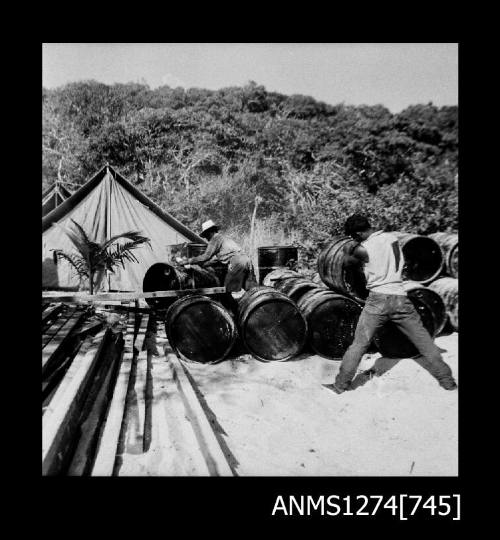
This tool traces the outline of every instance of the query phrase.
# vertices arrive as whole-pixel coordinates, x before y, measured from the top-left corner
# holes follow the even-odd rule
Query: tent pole
[[[108,201],[107,208],[107,236],[106,240],[111,238],[111,185],[108,180],[107,193],[107,197]],[[110,272],[106,270],[107,283],[108,287],[108,293],[111,289],[111,277]],[[111,176],[109,165],[107,162],[106,166],[107,170],[107,174]]]

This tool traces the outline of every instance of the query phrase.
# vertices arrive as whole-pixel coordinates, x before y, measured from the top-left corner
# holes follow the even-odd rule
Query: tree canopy
[[[257,216],[288,234],[312,252],[334,232],[339,232],[346,217],[355,211],[365,211],[377,227],[425,234],[458,229],[458,108],[416,104],[394,115],[382,105],[366,106],[330,105],[302,95],[285,95],[269,91],[252,81],[244,86],[217,90],[172,88],[165,86],[153,90],[146,85],[133,83],[109,85],[87,80],[51,90],[43,89],[43,188],[48,187],[58,175],[64,181],[81,185],[107,161],[116,167],[159,205],[196,230],[208,217],[240,235],[248,234],[255,196],[262,197]]]

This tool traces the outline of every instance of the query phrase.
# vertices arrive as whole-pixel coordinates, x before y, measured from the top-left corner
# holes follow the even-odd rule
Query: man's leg
[[[247,268],[247,272],[244,284],[244,289],[247,291],[253,288],[258,286],[258,283],[256,278],[254,269],[251,261],[248,257]]]
[[[438,348],[434,343],[433,339],[423,325],[421,320],[410,299],[407,298],[403,300],[398,300],[400,304],[391,316],[391,320],[397,325],[400,330],[415,346],[427,362],[428,368],[430,372],[438,381],[443,388],[451,390],[456,388],[456,383],[452,375],[451,368],[444,362]]]
[[[232,293],[238,293],[242,290],[248,271],[246,261],[246,257],[237,254],[232,257],[229,264],[224,284],[227,292]]]
[[[385,295],[372,295],[367,300],[357,324],[353,342],[344,354],[339,371],[334,384],[338,390],[342,391],[348,388],[355,374],[363,355],[367,352],[373,337],[376,332],[384,323],[387,319],[385,312]]]

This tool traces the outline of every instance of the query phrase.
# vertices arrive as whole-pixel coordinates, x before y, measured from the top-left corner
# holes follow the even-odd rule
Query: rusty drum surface
[[[456,331],[458,331],[459,321],[458,279],[449,277],[444,277],[436,280],[429,285],[429,288],[438,294],[442,299],[444,303],[449,321],[452,327]]]
[[[368,294],[366,287],[366,279],[360,266],[345,266],[345,250],[349,250],[359,243],[348,237],[343,237],[339,236],[334,238],[332,242],[322,250],[318,257],[317,266],[319,275],[324,284],[331,289],[344,295],[352,297],[358,301],[362,301],[367,298]]]
[[[307,320],[308,326],[308,343],[314,351],[321,356],[331,359],[340,359],[353,341],[356,327],[362,308],[358,302],[351,298],[326,288],[311,288],[297,300],[297,305]]]
[[[308,279],[303,277],[297,277],[289,277],[278,281],[274,286],[277,290],[285,294],[295,302],[297,302],[303,294],[313,289],[323,288],[325,286],[319,285]]]
[[[438,277],[442,270],[444,262],[443,253],[438,243],[430,237],[396,231],[390,232],[397,237],[401,247],[405,263],[402,276],[404,280],[413,281],[425,284],[430,282]]]
[[[301,275],[296,271],[289,269],[285,267],[279,267],[266,274],[263,280],[262,285],[268,287],[274,287],[281,281],[290,277],[301,277]]]
[[[428,236],[437,242],[441,248],[444,258],[444,273],[449,276],[454,278],[458,278],[459,255],[458,246],[458,234],[441,232],[437,232],[429,235]]]
[[[165,328],[171,347],[181,358],[189,361],[210,364],[222,361],[230,352],[237,338],[236,325],[230,312],[219,303],[205,296],[193,294],[176,300],[167,311],[165,319]]]
[[[256,358],[263,361],[285,361],[295,356],[301,352],[305,344],[307,336],[307,322],[295,303],[285,295],[269,287],[255,287],[245,293],[238,303],[238,328],[242,341],[250,353]]]

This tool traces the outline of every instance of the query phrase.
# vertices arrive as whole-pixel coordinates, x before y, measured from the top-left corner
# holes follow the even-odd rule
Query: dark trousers
[[[248,256],[242,253],[237,253],[230,259],[224,285],[228,293],[241,291],[241,289],[248,290],[257,285],[253,268],[253,266]]]
[[[342,389],[347,389],[354,376],[362,357],[367,351],[374,335],[383,324],[390,320],[397,325],[400,331],[413,343],[425,360],[428,370],[438,381],[443,386],[451,385],[454,381],[450,367],[444,362],[440,353],[432,338],[423,325],[420,318],[408,296],[385,294],[370,292],[358,321],[353,342],[344,354],[335,382],[336,386]]]

